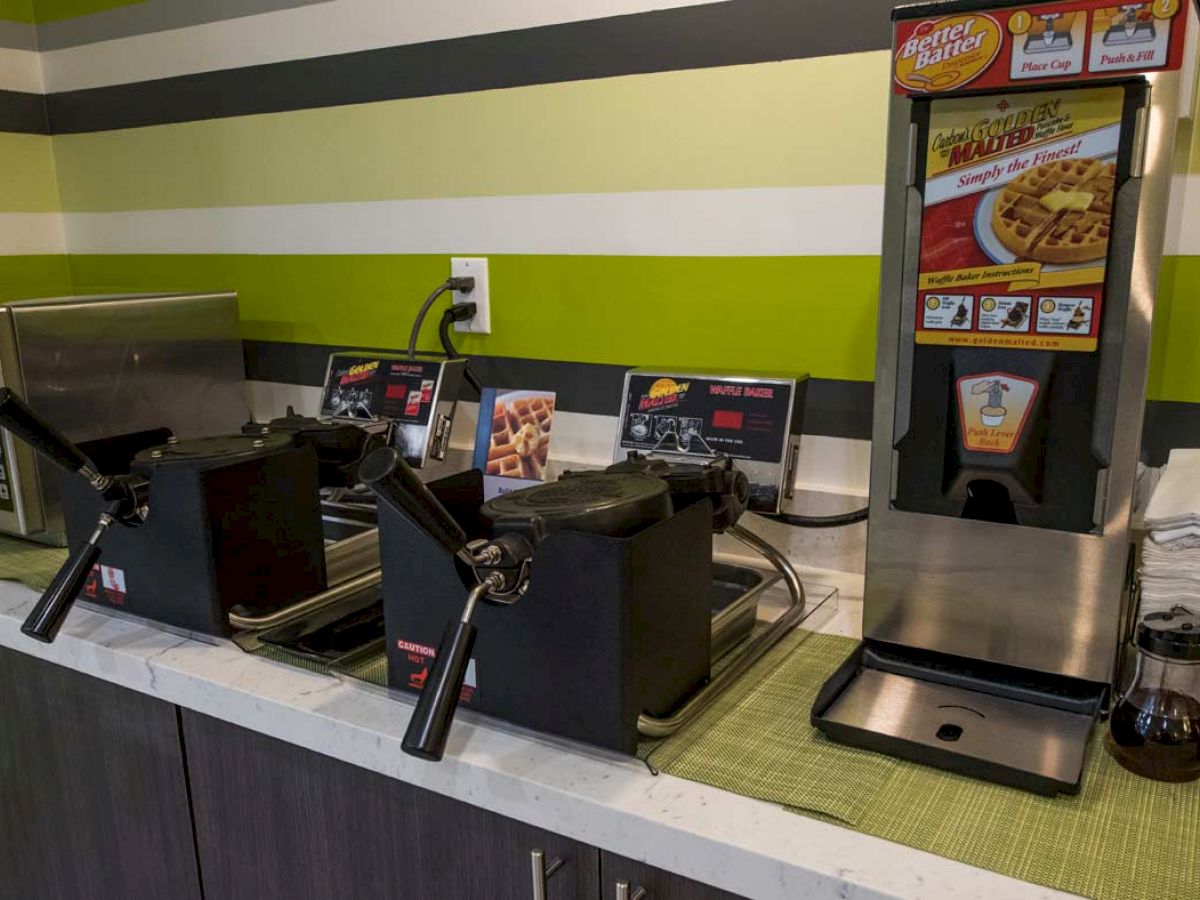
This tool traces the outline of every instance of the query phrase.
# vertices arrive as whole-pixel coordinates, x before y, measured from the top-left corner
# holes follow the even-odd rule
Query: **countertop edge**
[[[763,900],[794,898],[956,898],[1064,898],[1066,894],[791,812],[778,806],[666,775],[653,776],[636,760],[522,732],[472,714],[458,719],[443,763],[429,764],[404,755],[399,746],[412,706],[411,702],[245,654],[227,640],[209,644],[81,608],[74,609],[55,643],[43,645],[21,634],[18,627],[37,595],[21,584],[0,582],[0,645],[479,807],[726,890]]]

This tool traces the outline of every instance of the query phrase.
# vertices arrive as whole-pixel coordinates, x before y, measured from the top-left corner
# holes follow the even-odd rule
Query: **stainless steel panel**
[[[948,751],[1069,784],[1078,782],[1093,722],[1092,717],[864,668],[825,713],[825,719],[833,723],[863,729],[940,750]],[[962,730],[951,741],[937,735],[948,726]]]
[[[182,438],[237,432],[249,416],[236,298],[233,293],[76,297],[13,301],[0,309],[0,364],[5,382],[69,438],[81,442],[147,429],[166,427]],[[0,515],[0,530],[54,541],[63,529],[57,473],[20,444],[15,447],[19,482],[15,485],[20,515]]]
[[[1099,534],[1077,534],[911,513],[893,509],[893,448],[897,440],[897,403],[904,403],[909,335],[903,324],[910,315],[905,257],[912,225],[907,173],[911,100],[893,96],[889,113],[888,162],[881,279],[864,620],[864,634],[868,638],[1102,682],[1111,682],[1117,653],[1129,543],[1129,522],[1143,416],[1153,306],[1163,245],[1179,91],[1179,74],[1165,71],[1148,76],[1151,91],[1136,228],[1117,237],[1132,255],[1132,275],[1123,344],[1117,348],[1121,368],[1116,383],[1116,423]]]

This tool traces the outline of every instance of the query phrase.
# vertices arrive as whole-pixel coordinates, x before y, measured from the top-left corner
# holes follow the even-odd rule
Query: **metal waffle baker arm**
[[[474,572],[476,582],[470,589],[460,618],[446,625],[431,672],[420,695],[401,747],[408,754],[432,761],[441,761],[478,632],[471,619],[480,600],[503,604],[515,602],[528,581],[528,563],[534,549],[523,537],[513,534],[502,535],[472,551],[467,547],[467,534],[394,448],[386,447],[373,452],[362,462],[359,479],[395,512],[429,535]]]
[[[8,388],[0,388],[0,424],[66,472],[80,474],[108,502],[91,537],[64,563],[21,627],[23,633],[42,642],[52,642],[101,553],[100,542],[108,528],[116,521],[129,526],[139,524],[146,495],[145,479],[129,476],[111,476],[99,474],[82,451],[41,418]]]

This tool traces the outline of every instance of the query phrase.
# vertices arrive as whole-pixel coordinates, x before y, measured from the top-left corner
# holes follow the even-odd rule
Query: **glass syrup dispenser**
[[[1160,781],[1183,782],[1200,778],[1200,616],[1180,607],[1171,611],[1150,614],[1139,624],[1135,639],[1138,654],[1136,671],[1129,689],[1113,708],[1106,748],[1122,766],[1139,775]]]

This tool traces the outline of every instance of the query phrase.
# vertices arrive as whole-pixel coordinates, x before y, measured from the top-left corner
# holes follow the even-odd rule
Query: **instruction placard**
[[[1120,142],[1124,89],[1107,87],[935,100],[931,106],[925,177],[916,331],[917,344],[1092,352],[1096,350],[1116,183],[1116,159]],[[941,312],[949,303],[953,314]]]

